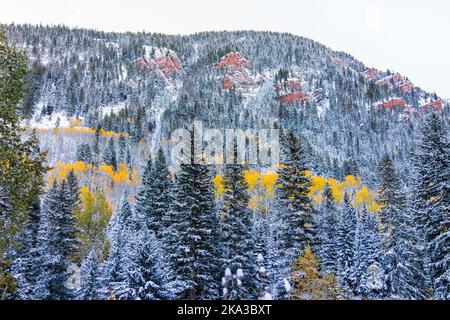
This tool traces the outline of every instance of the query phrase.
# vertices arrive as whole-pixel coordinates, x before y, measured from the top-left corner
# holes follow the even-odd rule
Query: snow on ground
[[[174,51],[164,47],[157,47],[146,45],[144,45],[145,55],[147,57],[153,57],[152,51],[153,52],[155,57],[165,56],[167,52],[174,54],[176,53]]]
[[[128,75],[128,72],[126,68],[122,65],[121,67],[122,79],[123,80],[127,79]]]
[[[319,117],[321,117],[325,115],[325,111],[329,109],[330,107],[330,103],[329,99],[325,99],[324,101],[317,104],[317,113]]]
[[[24,120],[23,124],[29,127],[34,128],[43,128],[48,129],[58,127],[70,127],[70,122],[72,118],[67,116],[64,112],[60,111],[56,111],[49,115],[42,115],[43,104],[39,103],[36,108],[36,110],[32,118],[28,120]]]
[[[199,53],[198,49],[199,45],[198,43],[194,43],[192,46],[194,50],[194,53],[191,59],[191,63],[196,63],[198,61],[199,57]]]
[[[102,118],[108,115],[114,114],[118,115],[117,114],[126,107],[126,104],[123,102],[121,102],[117,104],[103,106],[99,108],[100,114],[100,115]]]

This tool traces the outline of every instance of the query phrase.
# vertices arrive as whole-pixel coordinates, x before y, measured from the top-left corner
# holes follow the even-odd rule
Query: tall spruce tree
[[[440,116],[435,113],[431,113],[424,118],[417,137],[413,160],[414,173],[413,186],[413,207],[416,223],[422,228],[418,231],[422,232],[423,240],[425,244],[423,248],[423,257],[425,273],[425,288],[428,296],[440,299],[448,299],[450,292],[449,272],[450,267],[450,147],[448,133]]]
[[[117,161],[116,150],[115,146],[114,139],[112,136],[104,150],[103,155],[103,162],[108,165],[109,165],[115,170],[117,170]]]
[[[318,218],[318,253],[322,273],[332,273],[337,274],[337,245],[338,247],[337,238],[337,209],[333,194],[329,184],[326,184],[324,188],[323,195],[324,199],[322,205],[320,206]]]
[[[100,286],[99,280],[100,270],[100,266],[96,251],[92,249],[82,263],[80,269],[80,287],[78,291],[77,298],[80,300],[94,300],[99,299],[98,290]]]
[[[138,231],[128,237],[128,242],[126,246],[126,254],[124,263],[126,267],[124,278],[121,282],[115,283],[113,288],[117,299],[138,300],[153,300],[166,299],[171,296],[167,287],[167,271],[162,254],[160,244],[154,234],[143,225]]]
[[[125,277],[125,268],[124,264],[125,258],[125,247],[127,243],[127,236],[131,235],[127,231],[130,219],[132,219],[132,210],[127,198],[128,194],[125,192],[121,200],[119,209],[110,221],[109,232],[110,247],[109,251],[109,255],[104,268],[101,281],[103,290],[102,294],[106,295],[111,293],[112,284],[122,281]]]
[[[172,205],[166,221],[167,233],[165,240],[169,262],[173,276],[171,281],[177,298],[192,299],[216,299],[218,295],[217,243],[218,221],[214,205],[214,195],[209,166],[197,164],[182,164],[180,169],[177,173],[173,190]]]
[[[43,216],[38,243],[39,265],[40,274],[38,282],[35,289],[35,299],[65,300],[73,298],[73,292],[68,286],[69,275],[68,268],[71,263],[71,256],[76,252],[76,234],[75,219],[72,212],[72,198],[65,180],[58,186],[55,182],[44,199],[43,210]]]
[[[353,262],[354,264],[352,278],[354,285],[355,294],[365,297],[380,297],[383,289],[384,289],[384,272],[381,272],[379,276],[380,280],[377,288],[373,287],[369,283],[369,267],[376,265],[381,271],[381,250],[380,237],[378,231],[378,222],[374,213],[368,212],[365,206],[362,209],[357,221],[357,227],[355,241]]]
[[[172,184],[171,175],[168,168],[164,154],[162,149],[160,149],[157,154],[154,165],[151,159],[148,160],[144,173],[142,186],[137,196],[136,211],[145,218],[148,227],[156,236],[160,240],[162,239],[164,231],[167,226],[167,219],[166,215],[170,208],[171,195]]]
[[[391,290],[390,297],[397,299],[423,299],[425,296],[424,288],[425,278],[423,266],[422,252],[423,240],[417,228],[415,216],[413,211],[408,209],[402,212],[402,224],[397,234],[396,245],[398,249],[396,260],[396,271],[390,279]],[[407,208],[412,208],[412,205],[408,205]],[[387,277],[392,276],[388,272]]]
[[[377,201],[381,206],[380,216],[381,232],[381,239],[383,255],[383,267],[385,272],[386,282],[386,296],[397,298],[416,299],[423,298],[423,293],[421,293],[421,288],[423,280],[423,272],[420,261],[420,247],[422,244],[419,238],[419,234],[407,202],[406,192],[397,173],[393,162],[389,155],[385,155],[380,163],[378,172],[379,176],[378,194]]]
[[[37,254],[36,250],[38,234],[41,217],[41,211],[40,196],[42,192],[43,178],[42,174],[39,174],[33,178],[37,179],[32,190],[33,197],[30,200],[29,209],[27,213],[27,220],[17,237],[18,247],[13,255],[14,259],[12,267],[13,273],[16,280],[16,285],[17,289],[13,296],[20,299],[30,299],[35,281],[37,278],[36,268],[37,262]],[[41,153],[38,144],[38,140],[35,131],[32,131],[30,139],[35,145],[33,156],[39,157]]]
[[[357,222],[355,209],[353,207],[348,193],[345,193],[343,201],[338,218],[338,223],[337,238],[338,242],[337,251],[337,264],[338,280],[344,294],[348,294],[353,290],[354,284],[351,278],[354,265],[355,239],[356,226]]]
[[[243,271],[242,283],[242,287],[238,289],[237,284],[238,280],[234,281],[235,286],[228,290],[229,299],[234,299],[255,298],[257,293],[257,284],[255,263],[257,256],[255,249],[254,239],[251,232],[253,228],[253,214],[249,206],[250,197],[248,193],[248,184],[245,179],[242,166],[235,164],[230,164],[225,166],[224,182],[224,189],[221,226],[221,250],[222,270],[229,269],[233,274],[237,275],[239,269]]]
[[[42,181],[42,176],[45,171],[43,164],[45,155],[35,152],[38,145],[36,135],[31,135],[30,139],[22,139],[22,131],[17,112],[26,89],[27,60],[25,55],[14,46],[8,45],[5,30],[0,30],[0,149],[0,166],[1,170],[0,179],[0,298],[6,298],[8,292],[14,291],[14,278],[9,271],[11,262],[4,254],[11,249],[17,239],[17,235],[28,219],[33,220],[36,213],[37,196],[41,193]]]
[[[277,227],[275,231],[276,246],[277,264],[275,272],[278,291],[283,292],[284,285],[283,284],[290,276],[290,267],[296,260],[307,244],[312,244],[315,236],[314,216],[314,212],[309,195],[309,190],[311,183],[310,177],[307,174],[307,157],[304,144],[291,130],[286,136],[282,135],[282,164],[278,172],[278,179],[277,184],[280,186],[276,189],[274,210],[276,215],[275,219]]]
[[[285,236],[283,242],[283,246],[287,251],[288,256],[292,255],[292,261],[294,261],[304,249],[306,244],[313,241],[313,209],[311,204],[311,200],[308,195],[311,181],[307,174],[307,157],[303,143],[293,132],[289,132],[284,140],[283,149],[284,156],[283,165],[279,171],[279,179],[278,181],[281,185],[277,191],[278,198],[283,206],[283,211],[280,215],[283,222],[284,231]]]

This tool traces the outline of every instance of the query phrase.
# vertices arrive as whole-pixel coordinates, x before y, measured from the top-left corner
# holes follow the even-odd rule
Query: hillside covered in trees
[[[450,299],[450,106],[448,101],[413,84],[407,77],[393,71],[372,69],[346,53],[335,51],[309,39],[283,33],[243,31],[235,32],[205,32],[187,36],[141,33],[110,33],[59,26],[5,25],[0,36],[0,290],[1,298],[30,300],[161,299]],[[279,129],[280,163],[269,166],[259,163],[174,164],[171,157],[171,134],[180,127],[192,131],[194,121],[202,121],[204,128],[233,129]],[[214,154],[220,161],[224,154]]]

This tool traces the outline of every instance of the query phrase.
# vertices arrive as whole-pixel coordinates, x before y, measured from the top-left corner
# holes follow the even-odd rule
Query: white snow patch
[[[259,253],[257,257],[257,261],[259,262],[263,262],[264,260],[264,259],[261,253]]]
[[[270,293],[265,293],[264,298],[263,296],[263,300],[273,300],[273,299]]]
[[[70,120],[74,118],[68,116],[62,111],[55,111],[50,115],[42,115],[43,104],[39,103],[36,108],[35,112],[33,116],[30,120],[25,120],[23,124],[32,128],[41,128],[48,129],[58,127],[70,127]]]
[[[100,116],[103,118],[108,115],[114,114],[116,115],[122,110],[126,107],[126,104],[123,102],[117,104],[111,105],[102,106],[100,109]]]
[[[288,293],[290,292],[292,288],[290,284],[286,278],[283,279],[283,284],[286,292]]]

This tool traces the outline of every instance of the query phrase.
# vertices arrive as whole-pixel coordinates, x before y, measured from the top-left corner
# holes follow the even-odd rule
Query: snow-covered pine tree
[[[61,235],[62,243],[61,243],[64,255],[68,258],[77,251],[77,243],[76,236],[77,232],[76,223],[76,219],[73,213],[73,210],[78,200],[78,192],[77,181],[74,173],[69,184],[69,180],[63,180],[59,189],[59,205],[54,213],[50,215],[50,222],[53,218],[56,226]]]
[[[337,245],[338,247],[337,238],[337,209],[333,194],[329,184],[326,184],[323,192],[323,202],[320,207],[317,219],[318,230],[317,234],[318,242],[318,249],[317,249],[322,273],[332,273],[337,274]]]
[[[55,273],[50,262],[50,258],[48,250],[50,247],[50,242],[52,235],[51,227],[49,223],[44,204],[43,208],[38,233],[36,252],[36,277],[31,296],[31,300],[47,300],[51,299],[50,284],[56,277]],[[50,194],[56,193],[56,185],[53,185],[47,192],[45,197],[48,198]]]
[[[173,274],[172,283],[177,298],[192,299],[214,299],[218,297],[219,289],[217,251],[217,243],[218,221],[214,204],[214,192],[209,167],[204,165],[196,164],[182,164],[176,175],[172,196],[173,202],[166,221],[167,230],[164,239],[171,270]]]
[[[118,145],[118,149],[119,151],[117,157],[117,162],[120,163],[126,163],[127,151],[128,151],[126,139],[124,134],[122,134],[119,136]]]
[[[125,247],[127,243],[129,234],[126,230],[133,213],[128,201],[128,194],[125,192],[121,200],[119,209],[110,221],[109,232],[110,247],[109,251],[109,255],[102,272],[101,284],[102,288],[102,295],[104,296],[109,295],[113,284],[122,281],[125,277],[125,272],[126,272],[124,263]]]
[[[42,173],[37,172],[33,178],[34,182],[31,188],[29,208],[27,214],[27,220],[17,238],[19,246],[13,255],[14,259],[12,266],[13,273],[16,280],[16,291],[13,296],[25,300],[31,298],[32,291],[37,275],[35,266],[37,265],[37,255],[36,250],[41,214],[40,196],[42,192],[43,181],[43,177]],[[33,157],[40,157],[40,152],[36,133],[33,129],[29,139],[35,147],[35,151],[33,153]]]
[[[136,231],[134,226],[127,230],[133,230],[133,234],[131,234],[127,237],[128,241],[125,247],[125,255],[123,263],[126,267],[123,280],[113,284],[113,289],[116,299],[136,300],[156,300],[169,298],[170,294],[167,287],[168,279],[167,269],[165,265],[160,244],[153,232],[147,229],[144,223]],[[134,224],[133,219],[139,219],[135,217],[128,221]]]
[[[412,298],[422,298],[424,293],[420,293],[420,280],[423,276],[417,260],[419,249],[418,233],[408,206],[405,191],[393,162],[390,156],[386,154],[383,158],[379,166],[378,175],[378,194],[377,201],[381,206],[380,216],[381,232],[381,240],[383,255],[383,268],[385,272],[386,282],[385,294],[389,297]]]
[[[352,269],[352,283],[354,283],[354,291],[356,295],[370,298],[379,297],[384,286],[384,281],[378,289],[372,288],[368,285],[369,271],[369,266],[376,265],[381,268],[381,250],[380,237],[378,231],[378,222],[374,213],[368,212],[365,206],[363,207],[357,221],[357,227],[355,240],[354,255],[353,261],[354,265]]]
[[[153,231],[158,239],[162,239],[164,235],[164,229],[168,227],[165,223],[166,221],[166,215],[170,208],[172,183],[172,179],[163,150],[160,148],[156,156],[153,171],[153,184],[149,192],[152,203],[150,210],[147,213],[147,221],[149,229]]]
[[[14,289],[14,278],[11,272],[11,262],[5,254],[15,246],[18,234],[28,219],[32,219],[37,212],[34,207],[41,191],[42,184],[42,176],[46,170],[43,164],[45,156],[38,151],[38,140],[35,133],[32,133],[28,139],[24,139],[22,124],[18,115],[21,111],[23,98],[27,88],[27,67],[28,63],[26,55],[15,46],[8,44],[6,31],[0,30],[0,152],[0,165],[1,169],[0,180],[0,298],[7,298]],[[32,233],[36,234],[36,224],[34,220],[28,227],[33,227]]]
[[[71,262],[70,257],[76,250],[76,234],[75,219],[71,210],[72,199],[67,186],[67,182],[65,180],[58,186],[55,182],[44,199],[43,210],[43,218],[41,224],[38,242],[39,268],[40,271],[34,295],[36,299],[66,300],[73,298],[73,292],[67,286],[69,277],[68,268]]]
[[[114,139],[112,136],[104,150],[103,155],[103,162],[108,165],[109,165],[115,170],[117,170],[117,161],[116,150],[115,146]]]
[[[264,214],[260,212],[255,218],[254,224],[254,228],[252,233],[254,238],[255,252],[256,261],[255,266],[255,270],[257,270],[258,294],[258,299],[264,299],[265,294],[270,292],[271,277],[270,270],[270,266],[271,262],[267,259],[272,258],[269,254],[270,250],[269,245],[269,222]]]
[[[79,201],[79,190],[78,179],[76,175],[73,170],[70,170],[67,176],[67,193],[69,204],[70,210],[73,211]]]
[[[414,175],[413,186],[414,211],[417,223],[421,228],[425,243],[423,255],[426,279],[425,286],[429,293],[429,296],[438,299],[448,299],[450,295],[450,177],[450,147],[448,133],[440,116],[435,113],[426,115],[420,128],[416,142],[413,160]]]
[[[311,181],[307,174],[307,157],[302,140],[297,137],[291,130],[284,139],[283,154],[284,154],[283,165],[279,170],[279,179],[278,181],[281,185],[277,191],[279,198],[284,206],[284,212],[280,215],[285,227],[284,234],[283,246],[287,251],[287,255],[293,257],[293,262],[304,249],[307,243],[311,243],[314,237],[313,218],[313,209],[311,204],[311,200],[308,195]]]
[[[99,276],[100,268],[98,259],[97,254],[95,250],[91,250],[85,259],[82,263],[80,269],[80,287],[78,291],[77,298],[80,300],[94,300],[99,299],[98,293],[99,285]]]
[[[162,239],[164,231],[167,226],[167,219],[166,215],[170,207],[172,182],[170,174],[163,151],[159,149],[154,163],[149,158],[143,176],[143,182],[140,190],[136,198],[137,199],[135,210],[144,218],[149,229],[154,232],[159,241]]]
[[[337,274],[340,286],[343,293],[350,293],[353,287],[353,284],[351,280],[352,271],[354,266],[354,252],[356,225],[357,219],[355,210],[352,205],[348,193],[345,192],[342,205],[338,217],[337,244]]]
[[[140,188],[136,196],[136,200],[135,211],[140,215],[147,218],[145,218],[149,226],[150,226],[161,221],[154,221],[154,217],[150,213],[152,212],[154,188],[153,189],[154,179],[153,161],[150,157],[146,163],[142,177],[142,183]]]
[[[296,260],[307,244],[313,244],[315,233],[313,210],[310,199],[308,194],[311,181],[307,174],[307,157],[303,142],[291,131],[282,136],[282,165],[278,171],[278,187],[275,192],[274,217],[274,221],[278,228],[275,230],[277,265],[274,269],[275,281],[280,292],[283,292],[283,286],[284,279],[290,277],[290,267]]]
[[[93,159],[94,164],[98,164],[100,161],[100,156],[101,158],[100,151],[100,144],[101,132],[101,128],[100,124],[97,124],[96,130],[95,132],[94,139],[92,147]]]
[[[236,274],[238,269],[241,269],[244,275],[242,279],[243,297],[239,295],[239,291],[236,286],[229,289],[229,299],[248,298],[255,298],[257,293],[256,275],[257,271],[255,264],[257,256],[255,249],[254,239],[252,235],[253,225],[253,214],[251,210],[248,206],[250,198],[248,191],[248,185],[244,177],[242,165],[230,164],[225,166],[224,179],[224,189],[221,226],[221,252],[222,270],[229,268],[233,274]]]
[[[398,247],[396,268],[396,272],[393,277],[391,286],[392,288],[391,297],[395,299],[424,299],[424,288],[425,278],[423,266],[422,251],[423,239],[417,231],[416,220],[412,211],[408,209],[402,212],[402,224],[397,234],[396,245]],[[412,208],[412,205],[407,205],[407,208]]]
[[[85,163],[89,164],[93,162],[93,157],[90,145],[87,143],[83,143],[78,146],[76,156],[76,160],[81,161]]]

